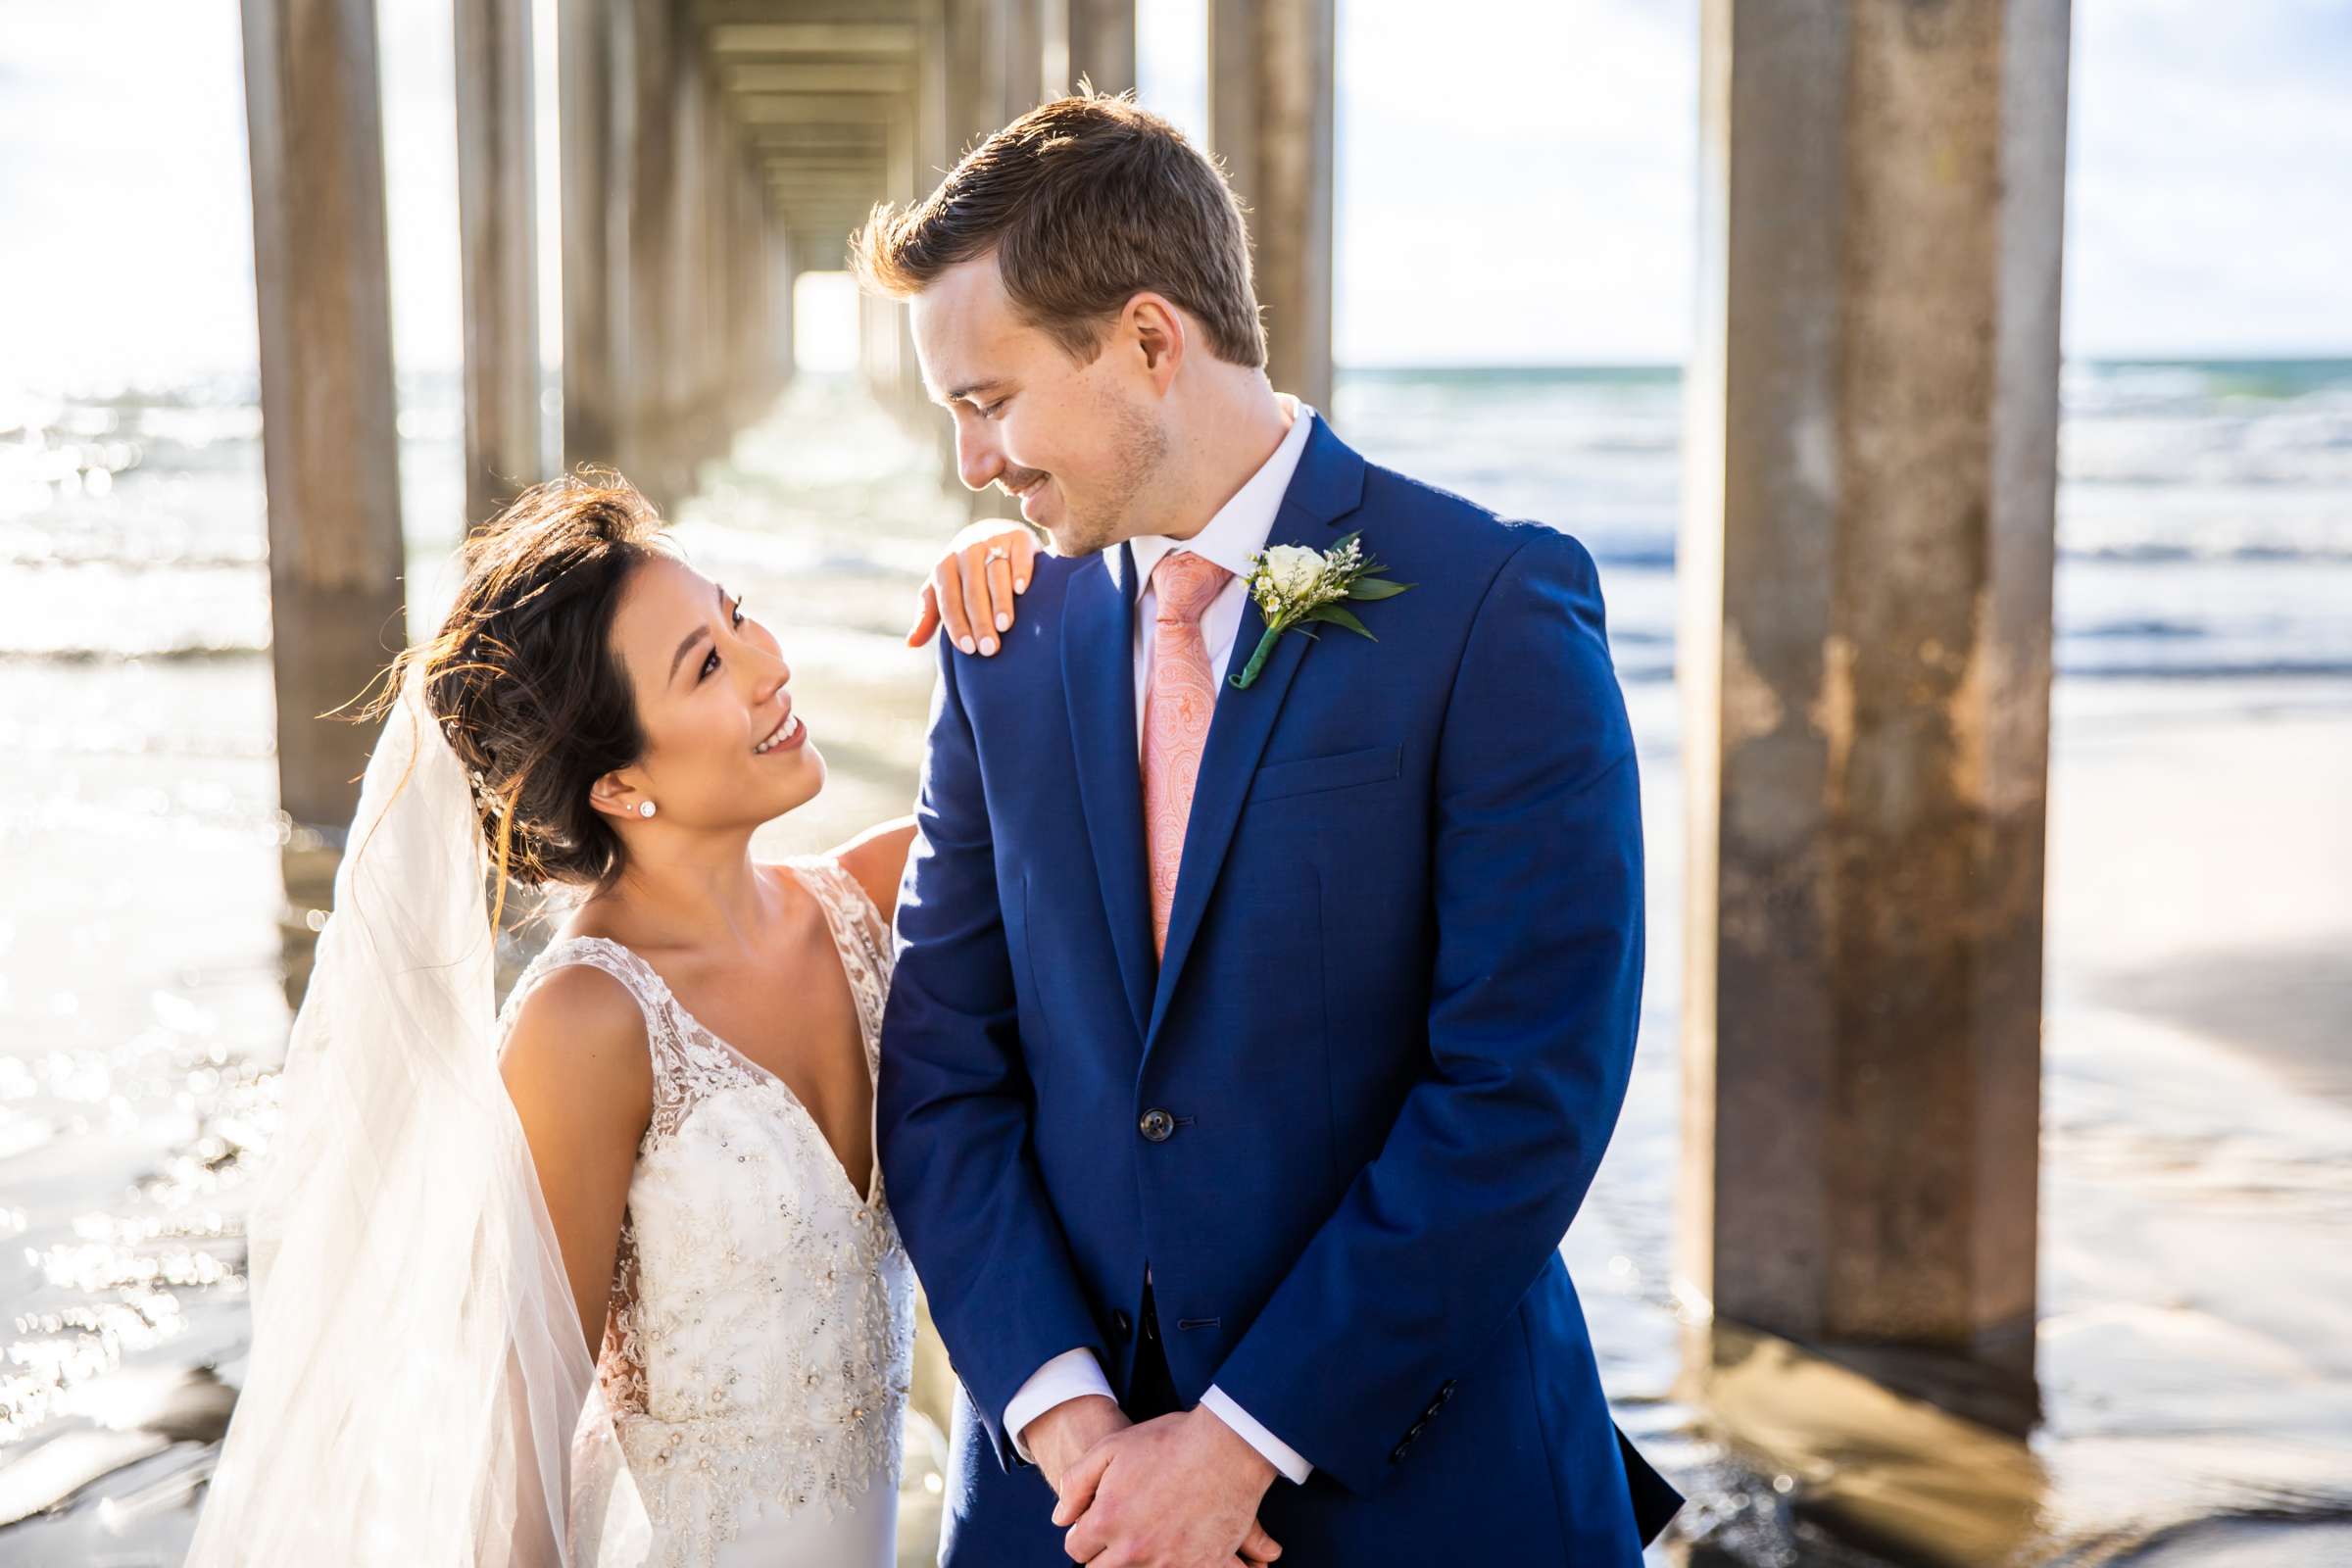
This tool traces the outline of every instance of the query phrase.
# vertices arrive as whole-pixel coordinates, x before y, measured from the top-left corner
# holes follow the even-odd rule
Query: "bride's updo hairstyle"
[[[624,867],[622,841],[588,799],[595,780],[641,758],[645,745],[626,672],[611,647],[610,634],[624,586],[638,564],[676,556],[653,508],[628,481],[611,470],[584,468],[527,490],[465,542],[465,580],[438,635],[400,656],[375,710],[389,709],[411,667],[420,667],[426,704],[472,779],[481,824],[498,875],[500,906],[508,877],[531,887],[557,883],[609,889]]]

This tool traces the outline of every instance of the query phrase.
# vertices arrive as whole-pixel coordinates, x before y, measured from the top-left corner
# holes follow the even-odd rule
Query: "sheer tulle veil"
[[[607,1415],[526,1143],[495,1063],[494,945],[484,895],[485,850],[463,764],[432,719],[412,668],[371,755],[307,995],[292,1027],[283,1079],[283,1126],[249,1220],[253,1337],[249,1367],[187,1560],[190,1565],[400,1564],[404,1568],[626,1568],[645,1559],[651,1533]]]

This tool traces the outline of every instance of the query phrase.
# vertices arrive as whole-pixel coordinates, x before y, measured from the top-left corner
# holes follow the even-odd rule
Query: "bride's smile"
[[[784,718],[773,731],[754,748],[755,754],[765,755],[777,749],[796,750],[802,745],[806,737],[805,725],[788,709]]]
[[[639,565],[620,596],[612,627],[611,652],[627,674],[644,744],[637,760],[601,780],[592,797],[623,833],[670,835],[678,828],[729,830],[758,825],[806,804],[823,788],[827,766],[788,690],[793,671],[774,633],[754,613],[746,598],[666,554]],[[645,800],[658,804],[650,820],[639,811]]]

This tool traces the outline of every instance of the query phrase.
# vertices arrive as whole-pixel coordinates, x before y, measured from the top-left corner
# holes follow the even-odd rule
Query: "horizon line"
[[[2228,352],[2138,351],[2123,353],[2062,354],[2061,364],[2142,367],[2240,365],[2253,366],[2317,365],[2352,362],[2352,345],[2329,348],[2291,350],[2243,350]],[[1531,372],[1564,370],[1680,370],[1688,366],[1687,358],[1526,361],[1388,361],[1337,362],[1335,372]]]

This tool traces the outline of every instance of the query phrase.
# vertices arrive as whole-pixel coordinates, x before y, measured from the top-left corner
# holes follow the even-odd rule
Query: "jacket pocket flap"
[[[1390,746],[1263,765],[1256,772],[1247,800],[1253,802],[1302,795],[1390,780],[1401,775],[1401,746]]]

